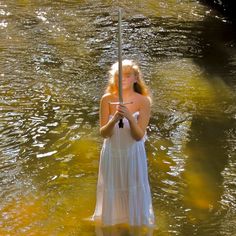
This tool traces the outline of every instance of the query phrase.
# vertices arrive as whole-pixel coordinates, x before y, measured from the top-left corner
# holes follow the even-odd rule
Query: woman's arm
[[[104,95],[101,100],[100,105],[100,133],[103,138],[111,137],[113,133],[113,129],[115,125],[122,117],[117,111],[112,118],[112,119],[109,120],[109,113],[110,115],[109,108],[109,104],[110,98],[109,100],[110,95]]]

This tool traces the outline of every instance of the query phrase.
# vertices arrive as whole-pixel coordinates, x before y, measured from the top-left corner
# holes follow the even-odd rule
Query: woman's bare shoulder
[[[110,93],[106,93],[102,96],[101,101],[112,101],[110,100],[114,99],[114,95]]]
[[[138,101],[140,105],[149,105],[150,107],[150,99],[148,97],[141,94],[138,94],[137,92],[136,98]]]

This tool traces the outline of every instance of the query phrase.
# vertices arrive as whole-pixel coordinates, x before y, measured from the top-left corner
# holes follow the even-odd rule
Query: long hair
[[[122,70],[127,70],[134,73],[136,80],[133,87],[134,91],[149,98],[150,102],[151,100],[151,95],[149,89],[145,83],[145,81],[143,80],[141,71],[137,64],[134,61],[125,59],[125,60],[122,61]],[[118,66],[119,66],[118,62],[117,62],[112,65],[110,70],[109,73],[109,79],[108,84],[106,90],[107,93],[113,94],[117,94],[118,92],[118,88],[116,83],[116,79],[118,76]]]

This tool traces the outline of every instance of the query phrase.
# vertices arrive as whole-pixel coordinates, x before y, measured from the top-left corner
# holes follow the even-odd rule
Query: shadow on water
[[[231,21],[236,22],[235,13],[235,2],[230,0],[201,0],[199,1],[208,6],[209,6],[214,9],[220,12],[228,19]]]
[[[193,223],[189,229],[190,225],[183,227],[182,234],[187,236],[187,232],[196,231],[196,225],[200,226],[197,231],[199,235],[232,235],[228,231],[222,232],[222,219],[227,215],[230,208],[230,204],[224,204],[223,200],[225,193],[225,172],[231,164],[231,158],[235,156],[234,151],[231,146],[231,140],[234,139],[236,130],[235,109],[231,104],[235,104],[236,98],[233,92],[229,94],[231,96],[221,96],[225,92],[219,88],[217,92],[219,99],[219,105],[221,108],[218,113],[197,115],[193,115],[191,122],[189,137],[189,141],[186,145],[186,151],[187,157],[185,169],[182,175],[186,185],[182,190],[183,196],[183,202],[186,207],[192,208],[188,213],[189,221]],[[213,86],[217,84],[217,80],[222,81],[225,86],[235,91],[235,76],[236,60],[235,56],[236,34],[235,26],[231,23],[218,18],[213,15],[207,15],[200,25],[203,29],[199,39],[202,46],[201,58],[197,57],[192,60],[206,73],[206,78]],[[214,228],[208,226],[214,224]]]
[[[183,181],[185,182],[185,186],[182,188],[181,192],[183,196],[183,203],[186,209],[192,209],[186,213],[189,220],[193,224],[183,225],[182,234],[187,236],[187,232],[196,231],[201,235],[216,235],[215,233],[220,231],[221,223],[219,219],[224,213],[220,203],[224,189],[223,188],[223,179],[222,172],[228,163],[228,148],[224,141],[227,137],[227,131],[231,125],[229,120],[219,120],[211,119],[200,116],[193,116],[190,128],[189,136],[189,140],[186,145],[186,151],[187,159],[185,165],[185,169],[182,174]],[[214,228],[211,228],[212,224],[214,224]]]
[[[236,30],[230,22],[222,21],[222,19],[217,18],[212,15],[207,15],[204,19],[200,25],[202,28],[201,34],[199,36],[202,50],[201,54],[201,58],[194,58],[194,62],[198,65],[211,77],[218,76],[229,86],[235,86],[235,66],[236,60],[235,56],[236,50],[235,48],[236,44]]]

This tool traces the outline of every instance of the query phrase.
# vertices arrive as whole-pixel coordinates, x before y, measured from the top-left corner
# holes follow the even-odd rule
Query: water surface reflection
[[[124,57],[139,61],[146,81],[153,91],[152,115],[148,131],[149,138],[146,143],[149,167],[149,173],[157,226],[152,232],[139,229],[118,227],[110,228],[99,228],[83,220],[92,214],[95,204],[95,196],[99,156],[102,140],[98,132],[98,119],[99,101],[108,78],[107,71],[117,58],[117,9],[115,3],[110,1],[97,1],[92,3],[88,1],[43,1],[39,2],[27,1],[5,1],[1,2],[0,19],[1,40],[0,47],[0,138],[0,189],[0,235],[95,235],[99,233],[106,235],[156,235],[160,236],[181,235],[218,235],[231,236],[236,230],[234,216],[236,212],[235,189],[236,106],[235,83],[236,62],[235,51],[235,29],[221,15],[196,1],[158,1],[150,0],[145,2],[137,1],[120,1],[119,5],[124,9]]]

